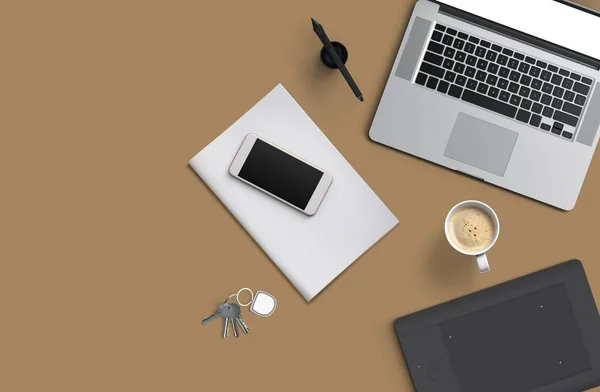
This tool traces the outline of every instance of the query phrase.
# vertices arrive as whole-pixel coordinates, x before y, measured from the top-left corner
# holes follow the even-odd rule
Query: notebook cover
[[[363,180],[285,89],[282,85],[278,85],[235,123],[189,161],[190,165],[304,297],[308,302],[374,244],[398,224],[398,220]],[[244,138],[249,133],[253,133],[332,173],[333,181],[317,213],[311,217],[296,210],[231,176],[228,171],[230,165]]]

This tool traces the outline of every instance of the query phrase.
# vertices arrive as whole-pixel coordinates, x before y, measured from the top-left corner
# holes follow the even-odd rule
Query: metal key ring
[[[252,290],[248,288],[242,288],[235,294],[236,298],[236,300],[241,307],[245,307],[250,305],[252,303],[254,296],[254,294]],[[239,299],[239,295],[244,291],[249,291],[251,295],[251,297],[249,302],[245,304],[242,304]]]

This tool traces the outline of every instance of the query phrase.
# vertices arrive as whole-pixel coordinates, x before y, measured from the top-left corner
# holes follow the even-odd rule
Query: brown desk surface
[[[351,391],[413,391],[412,384],[391,324],[395,318],[576,257],[583,260],[595,297],[600,300],[600,268],[596,226],[600,211],[600,160],[593,161],[575,210],[567,213],[449,171],[369,141],[367,132],[414,1],[170,1],[120,1],[88,3],[73,1],[4,2],[0,16],[0,100],[2,196],[0,263],[0,390],[7,391]],[[280,81],[400,220],[400,224],[308,305],[191,169],[186,162],[243,114]],[[474,261],[451,250],[443,235],[443,218],[452,205],[469,197],[486,201],[496,209],[503,225],[500,239],[489,255],[492,271],[480,276]],[[250,335],[222,340],[220,321],[201,327],[200,322],[227,295],[244,286],[266,290],[278,298],[278,310],[269,320],[246,314]],[[350,52],[348,66],[366,97],[364,104],[357,101],[339,73],[318,64],[319,41],[311,29],[310,16],[321,21],[332,39],[344,41]],[[600,9],[599,0],[581,0],[586,5]]]

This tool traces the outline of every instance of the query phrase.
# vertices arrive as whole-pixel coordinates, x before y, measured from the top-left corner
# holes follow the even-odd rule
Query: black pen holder
[[[348,57],[348,51],[346,47],[341,43],[336,41],[331,41],[332,45],[337,54],[341,60],[343,64],[346,64]],[[320,58],[323,64],[327,67],[332,69],[336,69],[338,68],[325,47],[323,47],[320,52]]]

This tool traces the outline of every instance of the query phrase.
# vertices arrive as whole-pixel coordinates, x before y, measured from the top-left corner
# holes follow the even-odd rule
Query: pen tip
[[[319,26],[319,23],[313,18],[311,18],[312,23],[313,27],[317,28],[315,27]]]
[[[364,101],[362,94],[360,97],[357,98],[362,102]]]

